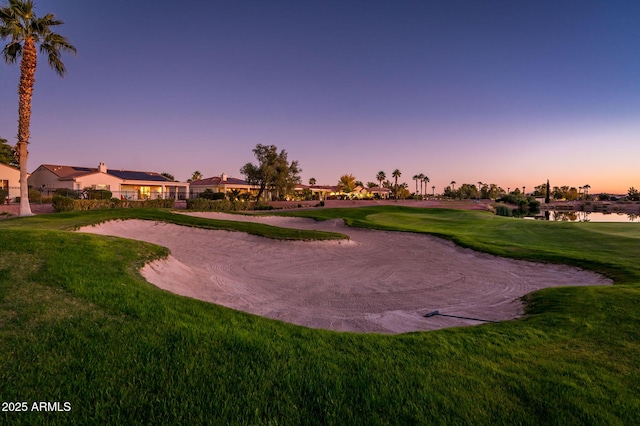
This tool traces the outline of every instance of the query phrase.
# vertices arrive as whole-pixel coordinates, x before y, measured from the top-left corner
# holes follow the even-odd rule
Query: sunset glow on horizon
[[[302,2],[286,1],[190,2],[187,6],[163,0],[152,2],[99,2],[36,0],[38,15],[51,12],[66,23],[57,29],[77,47],[78,57],[63,56],[68,75],[61,80],[40,56],[33,99],[29,171],[45,163],[93,167],[104,161],[109,168],[166,172],[185,182],[196,169],[206,177],[223,174],[241,178],[240,167],[255,160],[251,151],[258,144],[277,146],[300,164],[305,185],[312,176],[321,185],[335,185],[341,175],[352,174],[366,185],[382,170],[390,180],[393,169],[399,169],[410,191],[416,190],[412,175],[425,173],[438,194],[453,180],[460,184],[494,183],[505,189],[526,188],[528,192],[549,179],[551,186],[591,186],[590,193],[626,193],[630,186],[640,187],[640,46],[640,3],[627,1],[491,2],[345,1]],[[0,64],[0,137],[14,144],[17,131],[19,65]]]

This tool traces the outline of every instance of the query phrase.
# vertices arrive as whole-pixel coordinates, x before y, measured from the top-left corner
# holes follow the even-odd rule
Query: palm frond
[[[2,52],[2,56],[6,63],[11,64],[15,63],[22,55],[22,44],[15,42],[11,42],[5,46]]]
[[[63,77],[66,72],[66,68],[62,61],[61,62],[60,57],[58,53],[51,52],[48,56],[48,62],[50,66],[56,73],[62,77]]]

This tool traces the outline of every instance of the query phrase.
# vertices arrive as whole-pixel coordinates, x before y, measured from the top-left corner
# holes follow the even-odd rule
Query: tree
[[[165,177],[171,181],[175,181],[175,176],[167,172],[162,172],[161,175]]]
[[[418,186],[419,174],[418,176],[417,174],[412,177],[412,180],[414,180],[416,185],[416,190],[415,192],[417,196],[418,194]]]
[[[392,173],[392,177],[393,176],[395,180],[394,189],[394,197],[396,200],[397,202],[398,196],[398,178],[401,177],[401,172],[399,169],[395,169]]]
[[[429,177],[423,174],[421,174],[422,178],[422,180],[424,183],[424,193],[426,193],[428,187],[427,186],[430,181]]]
[[[418,178],[420,182],[420,193],[421,199],[424,194],[423,187],[424,180],[423,180],[425,176],[423,173],[420,173],[418,176]]]
[[[589,184],[585,184],[583,187],[583,195],[585,200],[587,200],[588,194],[588,190],[590,189],[590,185]]]
[[[338,182],[337,187],[338,185],[338,190],[348,194],[354,191],[356,187],[356,177],[351,174],[346,174],[341,176]]]
[[[15,167],[19,167],[16,157],[15,151],[13,147],[8,144],[6,139],[0,138],[0,163],[6,164]]]
[[[548,178],[547,180],[545,194],[545,203],[547,203],[547,205],[550,201],[550,186]]]
[[[317,182],[315,178],[313,178],[313,177],[309,179],[309,185],[311,186],[316,185],[316,181]]]
[[[251,163],[246,164],[239,170],[245,176],[249,184],[258,186],[259,190],[255,200],[258,200],[268,190],[273,199],[273,192],[279,197],[283,197],[294,189],[295,185],[300,183],[301,179],[299,175],[302,172],[297,161],[288,162],[286,150],[282,150],[279,154],[277,147],[273,145],[266,146],[258,143],[252,151],[258,161],[258,166]]]
[[[8,38],[9,42],[4,48],[2,52],[4,60],[9,64],[15,64],[20,58],[20,79],[18,87],[19,99],[18,140],[16,148],[20,170],[20,216],[32,216],[28,198],[27,165],[28,152],[27,147],[29,142],[32,99],[37,61],[37,50],[35,46],[39,45],[40,53],[47,56],[49,66],[62,78],[67,71],[61,59],[61,52],[76,53],[76,48],[68,42],[66,38],[54,32],[51,27],[62,25],[63,21],[56,19],[53,14],[47,14],[41,18],[37,17],[34,11],[34,4],[32,0],[9,0],[7,5],[0,9],[0,39]]]
[[[640,201],[640,192],[634,187],[630,187],[627,194],[627,198],[631,201]]]
[[[455,191],[455,189],[456,181],[452,180],[450,184],[452,186],[452,190]]]
[[[197,170],[193,172],[191,178],[188,179],[187,182],[190,182],[199,180],[203,178],[203,176],[201,172]]]
[[[384,171],[379,171],[376,176],[377,181],[378,179],[379,184],[378,189],[379,187],[379,198],[382,198],[381,190],[382,184],[382,180],[383,182],[386,178],[386,175]]]

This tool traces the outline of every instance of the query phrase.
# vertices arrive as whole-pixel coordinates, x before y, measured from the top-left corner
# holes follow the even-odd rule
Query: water
[[[580,222],[635,222],[640,223],[640,215],[636,214],[614,212],[614,213],[591,212],[579,211],[547,211],[549,212],[544,212],[534,217],[529,217],[528,219],[546,220],[553,221]]]

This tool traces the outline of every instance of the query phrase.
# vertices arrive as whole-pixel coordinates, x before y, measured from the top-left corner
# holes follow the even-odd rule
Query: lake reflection
[[[546,211],[534,218],[536,219],[554,221],[577,222],[640,222],[640,215],[636,214],[624,213],[614,212],[616,213],[589,212],[581,211]]]

